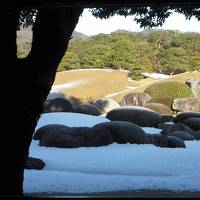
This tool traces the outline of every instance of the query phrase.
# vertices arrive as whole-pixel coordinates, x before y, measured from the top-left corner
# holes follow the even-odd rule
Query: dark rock
[[[81,113],[91,115],[98,116],[102,114],[102,112],[99,108],[94,105],[90,104],[84,104],[74,109],[74,112],[79,113]]]
[[[66,95],[65,97],[70,103],[71,101],[71,103],[74,109],[75,108],[80,107],[82,104],[83,106],[83,103],[81,99],[82,98],[78,98],[71,96]]]
[[[193,136],[190,134],[184,131],[175,131],[168,134],[170,136],[174,136],[179,138],[185,141],[186,140],[194,140],[195,139],[194,136]]]
[[[196,140],[200,140],[200,131],[192,131],[194,132],[190,133],[195,139]]]
[[[168,147],[168,139],[166,135],[156,134],[148,134],[147,137],[147,142],[145,143],[150,144],[152,144],[156,146],[163,147]]]
[[[176,123],[178,124],[160,124],[159,123],[158,128],[163,129],[160,133],[165,135],[169,135],[171,132],[178,131],[184,131],[190,134],[191,132],[192,134],[193,130],[187,126],[181,123]]]
[[[70,128],[64,125],[54,124],[49,124],[47,125],[46,125],[40,128],[34,133],[33,138],[35,140],[40,140],[44,135],[54,133],[59,133],[61,134],[66,132],[66,129],[71,130]]]
[[[163,114],[162,113],[161,118],[162,123],[169,122],[173,122],[174,116],[165,114]]]
[[[143,107],[131,106],[124,107],[126,106],[114,109],[107,113],[106,118],[110,119],[112,121],[126,121],[131,122],[143,127],[157,127],[158,124],[161,120],[161,115],[149,109]]]
[[[100,123],[94,126],[94,127],[108,129],[111,133],[113,137],[114,142],[121,143],[119,144],[125,143],[129,143],[144,144],[146,141],[146,135],[142,128],[133,123],[129,122],[121,121],[114,121],[110,122],[106,122]]]
[[[65,99],[65,94],[61,92],[50,92],[48,96],[47,95],[47,100],[53,100],[54,99],[61,98]]]
[[[59,125],[47,125],[38,129],[35,137],[40,140],[39,143],[40,146],[52,147],[67,148],[88,147],[93,147],[104,146],[113,143],[113,138],[109,130],[101,128],[78,127],[70,127]]]
[[[181,139],[177,137],[173,136],[169,136],[157,134],[148,134],[147,137],[147,141],[146,143],[152,144],[156,146],[167,148],[184,148],[186,147],[184,141]]]
[[[98,99],[94,104],[95,106],[99,108],[102,112],[102,113],[106,113],[115,108],[121,107],[120,106],[116,101],[112,99],[108,99],[102,98],[103,99]]]
[[[179,114],[173,119],[174,124],[175,123],[177,123],[182,121],[188,118],[191,118],[193,117],[197,118],[195,117],[200,118],[200,113],[198,112],[184,112]]]
[[[44,168],[45,166],[44,160],[43,162],[42,160],[38,158],[28,157],[28,158],[25,163],[25,169],[33,169],[40,170]]]
[[[168,146],[166,147],[173,148],[186,148],[186,146],[183,140],[177,137],[173,136],[167,136],[168,140]]]
[[[47,100],[44,104],[44,108],[43,113],[58,112],[73,112],[73,108],[71,103],[67,100],[63,98],[55,98],[57,99]]]
[[[194,117],[186,119],[181,122],[182,123],[194,130],[196,130],[196,131],[200,130],[200,118],[197,118]]]

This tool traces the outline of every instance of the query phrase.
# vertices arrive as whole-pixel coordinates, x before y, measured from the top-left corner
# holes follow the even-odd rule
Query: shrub
[[[149,94],[152,98],[159,98],[165,96],[172,97],[173,99],[180,98],[185,98],[190,97],[192,96],[192,92],[189,86],[188,86],[184,83],[182,83],[174,81],[168,81],[164,80],[166,81],[160,81],[152,84],[147,87],[144,92]]]
[[[148,108],[160,114],[165,114],[170,115],[171,114],[171,110],[168,108],[169,107],[163,104],[157,103],[147,103],[143,105],[145,106],[144,107]]]
[[[94,105],[96,101],[97,100],[93,97],[89,96],[87,99],[87,103],[92,104]]]
[[[174,98],[169,96],[162,96],[162,97],[150,99],[148,102],[149,103],[157,103],[165,105],[169,108],[171,109]]]

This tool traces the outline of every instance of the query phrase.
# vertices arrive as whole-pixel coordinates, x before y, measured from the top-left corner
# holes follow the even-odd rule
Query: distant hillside
[[[79,32],[75,31],[74,31],[72,35],[73,39],[85,39],[89,37],[89,36]]]
[[[19,31],[17,31],[17,43],[20,45],[27,42],[30,42],[32,38],[32,32],[31,27],[27,27],[29,28],[23,28]],[[75,31],[74,31],[72,35],[73,37],[73,39],[84,39],[90,37],[82,33]]]
[[[21,30],[19,31],[17,31],[17,41],[18,53],[18,57],[22,58],[26,56],[30,51],[31,50],[32,34],[32,28],[30,27],[26,28],[21,28]],[[90,36],[85,35],[85,34],[74,31],[72,35],[72,40],[76,40],[79,39],[83,40],[89,37]]]
[[[69,69],[92,68],[101,68],[124,69],[130,71],[129,76],[135,80],[143,78],[142,73],[145,72],[153,73],[153,72],[166,74],[169,75],[183,73],[187,71],[200,70],[200,33],[174,31],[158,29],[156,30],[151,29],[149,30],[145,30],[141,32],[132,32],[124,30],[118,30],[109,34],[100,34],[93,36],[89,36],[76,32],[73,33],[73,37],[70,41],[68,50],[65,54],[58,67],[58,71],[71,70]],[[18,31],[18,57],[25,57],[28,53],[31,47],[31,28]]]

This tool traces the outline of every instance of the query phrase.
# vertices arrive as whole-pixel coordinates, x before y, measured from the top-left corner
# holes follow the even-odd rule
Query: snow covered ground
[[[172,75],[168,75],[157,73],[150,73],[146,72],[141,74],[145,77],[148,77],[156,79],[164,79],[172,77],[170,76]]]
[[[77,87],[81,85],[84,85],[89,83],[90,82],[94,80],[91,79],[82,79],[84,80],[74,81],[69,83],[61,84],[53,85],[51,91],[52,92],[58,92],[63,90],[64,89],[72,88]]]
[[[44,170],[25,170],[24,179],[24,194],[37,193],[46,193],[49,195],[57,193],[75,193],[77,194],[84,193],[114,191],[124,191],[138,189],[166,189],[178,191],[190,190],[191,191],[200,191],[200,141],[186,141],[186,148],[162,148],[147,144],[140,145],[134,144],[118,144],[114,143],[110,145],[101,147],[86,147],[66,149],[49,147],[40,147],[37,141],[32,141],[30,149],[30,156],[42,159],[46,164]],[[36,129],[46,124],[55,123],[63,124],[69,126],[86,126],[90,127],[98,123],[110,120],[102,116],[91,116],[82,114],[68,113],[51,113],[42,115],[37,125]],[[145,132],[152,133],[159,133],[160,129],[144,127]]]

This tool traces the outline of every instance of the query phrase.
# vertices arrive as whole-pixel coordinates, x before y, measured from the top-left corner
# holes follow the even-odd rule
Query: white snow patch
[[[114,143],[108,146],[96,147],[66,148],[42,147],[38,145],[39,141],[32,141],[30,148],[30,152],[29,156],[40,158],[47,164],[43,170],[25,170],[24,177],[24,190],[25,194],[46,192],[49,195],[57,193],[82,193],[114,191],[122,191],[142,189],[158,189],[181,190],[200,191],[200,141],[186,141],[186,148],[162,148],[149,144],[118,144]],[[71,113],[50,113],[42,115],[36,129],[46,124],[53,123],[57,123],[72,126],[91,126],[104,121],[109,121],[105,117],[99,116],[91,116],[83,114]],[[150,133],[160,133],[160,129],[146,127],[142,127],[145,132]]]
[[[141,74],[145,77],[150,77],[156,79],[165,79],[171,77],[171,75],[168,75],[156,73],[150,73],[146,72]]]
[[[84,80],[74,81],[69,83],[61,84],[53,85],[51,89],[51,92],[57,92],[62,90],[65,89],[76,87],[79,87],[77,86],[88,84],[88,82],[90,82],[93,80],[89,79],[82,79]]]
[[[54,112],[50,113],[43,113],[38,121],[35,131],[41,127],[48,124],[58,124],[65,125],[71,127],[83,127],[83,126],[87,127],[91,127],[97,124],[98,123],[111,121],[105,117],[101,116],[95,116],[84,114],[79,113],[63,112]]]

